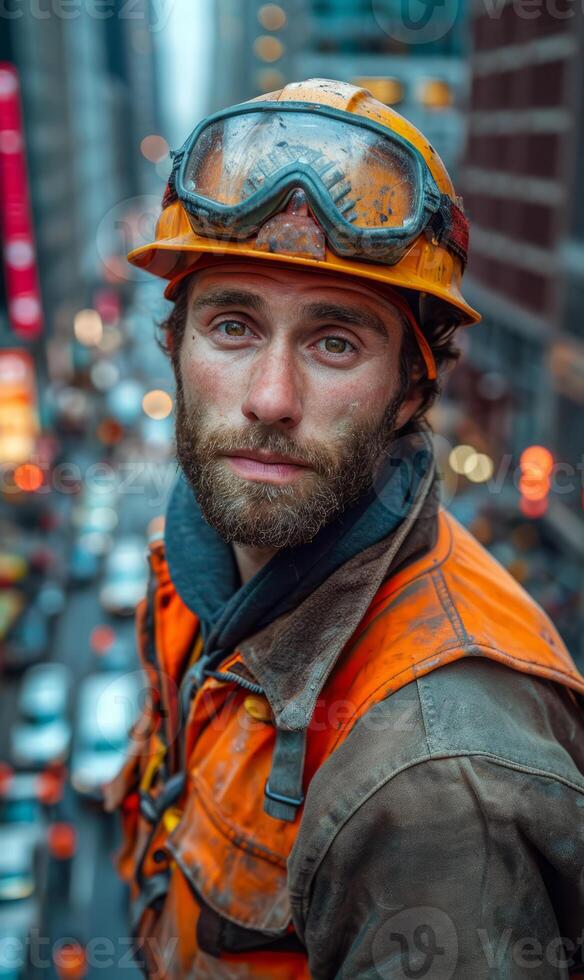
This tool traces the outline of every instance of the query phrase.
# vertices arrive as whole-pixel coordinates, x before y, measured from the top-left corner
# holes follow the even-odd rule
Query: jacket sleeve
[[[304,918],[304,932],[313,980],[399,980],[416,977],[437,980],[494,978],[548,980],[567,976],[579,961],[584,915],[584,794],[581,789],[552,776],[480,755],[426,759],[402,770],[364,801],[337,833],[314,875]]]

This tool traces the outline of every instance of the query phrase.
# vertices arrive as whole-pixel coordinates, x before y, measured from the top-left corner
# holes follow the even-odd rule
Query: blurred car
[[[0,780],[0,842],[7,840],[6,829],[16,825],[24,827],[34,841],[40,840],[43,832],[43,813],[41,799],[41,784],[37,773],[16,773],[9,771],[2,773]]]
[[[3,641],[0,659],[5,669],[12,671],[21,670],[42,659],[46,654],[48,648],[50,635],[48,618],[37,600],[33,600],[24,610],[9,630]]]
[[[104,553],[107,547],[107,537],[103,535],[96,538],[79,536],[72,546],[69,558],[69,571],[70,583],[74,585],[82,585],[93,581],[97,576],[99,569],[99,563],[100,555]]]
[[[11,729],[11,749],[14,763],[19,766],[44,767],[52,763],[63,762],[68,755],[71,738],[71,729],[67,716],[72,680],[69,668],[60,663],[47,663],[32,668],[26,672],[22,684],[19,700],[20,721]]]
[[[0,585],[0,651],[3,652],[3,642],[5,638],[15,624],[26,607],[26,596],[24,592],[18,589],[10,588],[2,588]]]
[[[85,584],[94,580],[99,571],[101,557],[111,548],[113,543],[111,533],[118,524],[117,504],[119,494],[117,480],[112,473],[111,479],[88,484],[84,487],[79,503],[75,506],[72,516],[72,522],[76,530],[76,534],[69,557],[69,577],[73,584]]]
[[[142,599],[146,592],[148,576],[148,568],[145,556],[145,545],[141,538],[128,536],[119,540],[106,558],[103,582],[99,592],[100,602],[106,611],[115,615],[132,615],[138,602]]]
[[[4,551],[0,551],[0,588],[10,587],[19,583],[24,579],[28,571],[28,564],[25,558],[21,554]]]
[[[107,625],[102,625],[94,628],[90,637],[90,646],[95,658],[97,668],[101,670],[114,671],[126,671],[137,667],[137,658],[135,652],[135,644],[133,631],[128,635],[122,635]]]
[[[37,594],[37,600],[39,607],[46,617],[51,618],[58,615],[63,611],[66,602],[66,598],[64,590],[60,584],[49,579],[41,585]]]
[[[25,975],[27,959],[26,941],[31,929],[40,927],[42,902],[46,884],[47,866],[47,851],[45,845],[45,823],[42,807],[38,797],[38,776],[31,774],[13,774],[0,781],[0,980],[15,980]]]
[[[123,763],[128,743],[129,731],[138,714],[142,683],[140,671],[92,674],[83,679],[79,692],[75,734],[71,765],[71,784],[78,793],[87,798],[99,801],[102,797],[102,785],[115,776]]]

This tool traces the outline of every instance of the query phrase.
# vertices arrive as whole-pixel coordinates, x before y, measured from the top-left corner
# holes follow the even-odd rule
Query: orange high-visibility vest
[[[287,887],[287,862],[303,816],[301,804],[292,820],[276,819],[263,808],[277,734],[267,699],[234,683],[208,677],[194,696],[185,730],[179,731],[178,683],[198,637],[198,618],[183,604],[170,578],[161,540],[151,545],[152,595],[138,607],[137,628],[141,658],[154,692],[154,700],[134,730],[135,753],[107,792],[109,809],[121,804],[125,836],[117,866],[130,884],[137,912],[136,943],[151,972],[170,977],[247,977],[292,980],[309,976],[306,955],[294,941]],[[383,584],[325,684],[307,734],[302,789],[306,793],[313,775],[369,708],[420,676],[465,657],[487,657],[513,669],[557,682],[584,695],[584,682],[548,616],[498,563],[450,514],[440,509],[436,545]],[[184,763],[187,782],[176,800],[164,795]],[[236,666],[242,659],[236,650],[221,666],[222,671]]]

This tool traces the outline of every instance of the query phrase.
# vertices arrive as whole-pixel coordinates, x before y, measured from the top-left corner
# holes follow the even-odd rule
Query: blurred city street
[[[424,130],[455,177],[471,220],[473,257],[468,272],[468,296],[484,318],[460,340],[464,355],[447,380],[443,401],[431,412],[446,504],[550,615],[580,668],[584,668],[584,517],[582,413],[584,398],[584,196],[579,191],[584,163],[584,15],[558,20],[542,2],[540,19],[523,19],[510,2],[494,18],[488,5],[445,2],[433,35],[405,29],[398,2],[285,0],[278,4],[241,0],[148,0],[107,5],[107,17],[87,0],[72,5],[5,0],[0,17],[0,231],[3,247],[0,300],[0,980],[46,977],[131,977],[141,972],[131,962],[128,896],[113,867],[119,827],[101,808],[101,785],[119,769],[146,689],[136,655],[133,613],[147,586],[147,540],[158,532],[177,470],[174,446],[174,381],[170,364],[155,342],[156,327],[171,310],[160,283],[126,264],[125,252],[151,240],[175,150],[204,114],[314,75],[361,84]]]

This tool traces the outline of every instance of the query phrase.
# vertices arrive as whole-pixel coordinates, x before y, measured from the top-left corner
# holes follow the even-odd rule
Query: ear
[[[409,388],[400,407],[396,420],[396,428],[403,428],[421,405],[423,398],[423,394],[419,383],[422,378],[422,371],[416,368],[412,373]]]

